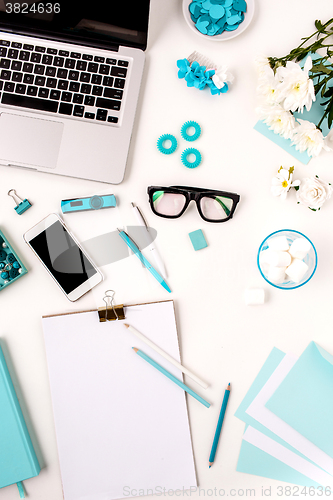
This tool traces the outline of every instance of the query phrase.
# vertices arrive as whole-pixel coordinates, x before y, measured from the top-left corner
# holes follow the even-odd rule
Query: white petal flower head
[[[279,197],[283,200],[285,200],[288,192],[291,187],[299,186],[301,182],[297,180],[292,183],[292,175],[288,170],[281,167],[278,172],[276,176],[272,178],[271,192],[274,196]]]
[[[226,66],[222,66],[215,69],[215,73],[212,77],[213,82],[218,89],[222,88],[226,82],[231,83],[233,82],[234,78],[234,76],[229,72],[227,67]]]
[[[330,151],[332,149],[325,142],[322,132],[318,129],[314,123],[304,120],[298,119],[299,125],[295,127],[294,134],[292,139],[292,143],[296,146],[296,150],[298,150],[301,152],[307,151],[309,156],[318,156],[322,150]]]
[[[296,124],[295,118],[293,116],[290,112],[285,110],[281,105],[277,104],[269,106],[268,105],[257,108],[257,112],[261,120],[263,120],[274,133],[278,134],[287,139],[292,138],[294,133],[294,129]]]
[[[263,97],[264,101],[271,104],[278,103],[280,102],[280,94],[278,90],[280,81],[273,71],[268,65],[263,69],[262,75],[259,79],[259,84],[257,88],[257,93],[258,91],[259,96]]]
[[[312,105],[312,102],[316,100],[313,82],[309,77],[308,73],[312,66],[312,61],[310,55],[306,61],[304,66],[304,70],[302,70],[299,64],[289,61],[287,62],[286,67],[279,67],[276,73],[281,82],[278,89],[281,97],[284,101],[283,105],[286,110],[303,112],[304,105],[309,112]]]
[[[255,59],[255,65],[257,72],[259,78],[260,78],[265,75],[266,68],[270,68],[270,64],[268,59],[267,56],[265,56],[261,54],[262,55],[258,55]]]
[[[333,129],[332,129],[325,138],[324,141],[326,146],[327,146],[331,149],[333,146]]]
[[[325,201],[331,197],[332,191],[332,186],[328,183],[322,180],[315,176],[315,177],[303,179],[300,187],[296,194],[297,202],[304,205],[308,206],[311,210],[317,210],[321,208]]]

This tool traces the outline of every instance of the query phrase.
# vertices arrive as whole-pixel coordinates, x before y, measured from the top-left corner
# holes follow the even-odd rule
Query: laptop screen
[[[23,34],[43,37],[63,41],[105,48],[115,49],[120,45],[135,47],[145,50],[147,43],[147,39],[149,8],[149,0],[90,0],[54,0],[36,1],[30,0],[24,1],[0,0],[0,29]]]

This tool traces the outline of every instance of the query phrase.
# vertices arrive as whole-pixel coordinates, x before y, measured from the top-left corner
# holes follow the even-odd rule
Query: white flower
[[[274,133],[279,134],[284,138],[288,139],[293,137],[294,129],[296,123],[294,117],[290,112],[285,110],[280,104],[276,104],[270,106],[268,105],[257,108],[257,112],[261,120],[263,120]]]
[[[317,176],[310,178],[305,178],[302,182],[300,187],[296,194],[298,204],[299,203],[308,206],[311,210],[316,210],[320,209],[326,200],[330,198],[332,193],[332,189],[331,185],[326,182],[321,180]]]
[[[281,200],[285,200],[288,192],[291,187],[299,186],[301,181],[297,180],[292,183],[292,173],[288,170],[281,167],[278,172],[276,176],[272,178],[271,193],[272,191],[273,196],[280,196]]]
[[[333,147],[333,129],[332,129],[325,138],[324,141],[326,146],[330,147],[330,150],[332,145]]]
[[[270,64],[268,59],[267,56],[265,56],[261,54],[262,55],[258,55],[255,59],[255,65],[258,75],[259,79],[260,78],[265,75],[266,68],[270,68]]]
[[[298,119],[299,125],[295,128],[293,137],[292,142],[301,153],[307,150],[309,156],[318,156],[322,150],[330,151],[331,149],[325,142],[322,133],[316,126],[314,123],[304,120]]]
[[[215,85],[218,89],[222,88],[226,82],[232,83],[234,79],[234,76],[229,72],[227,67],[226,66],[222,66],[215,69],[215,73],[212,77],[212,80]]]
[[[274,103],[279,103],[280,101],[278,86],[280,82],[277,77],[269,66],[265,66],[259,79],[259,84],[257,88],[258,94],[263,98],[265,102],[273,104]]]
[[[304,105],[309,112],[312,105],[312,101],[316,100],[313,82],[308,76],[308,72],[312,66],[312,61],[310,55],[306,61],[304,66],[304,70],[302,70],[299,64],[289,61],[287,62],[286,67],[279,67],[276,72],[277,76],[281,81],[278,90],[281,97],[284,101],[283,105],[285,109],[293,112],[297,110],[303,112]]]

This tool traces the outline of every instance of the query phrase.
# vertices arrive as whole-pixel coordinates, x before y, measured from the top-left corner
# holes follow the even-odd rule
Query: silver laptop
[[[31,2],[0,0],[0,165],[4,165],[115,184],[123,180],[143,71],[148,28],[149,0],[126,1],[122,0],[95,0],[91,2],[84,0],[43,1]]]

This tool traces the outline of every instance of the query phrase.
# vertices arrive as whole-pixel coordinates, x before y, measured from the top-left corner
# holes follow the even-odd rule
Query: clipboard
[[[151,367],[135,355],[131,347],[140,347],[149,355],[157,357],[155,353],[126,329],[121,320],[101,321],[97,310],[43,317],[43,327],[63,489],[65,500],[114,500],[120,498],[158,493],[159,488],[186,490],[197,486],[185,394],[161,374],[152,372]],[[180,362],[174,305],[172,300],[122,306],[126,320]],[[157,361],[181,380],[183,375],[176,367],[168,365],[164,358]],[[109,313],[117,306],[106,304]]]

